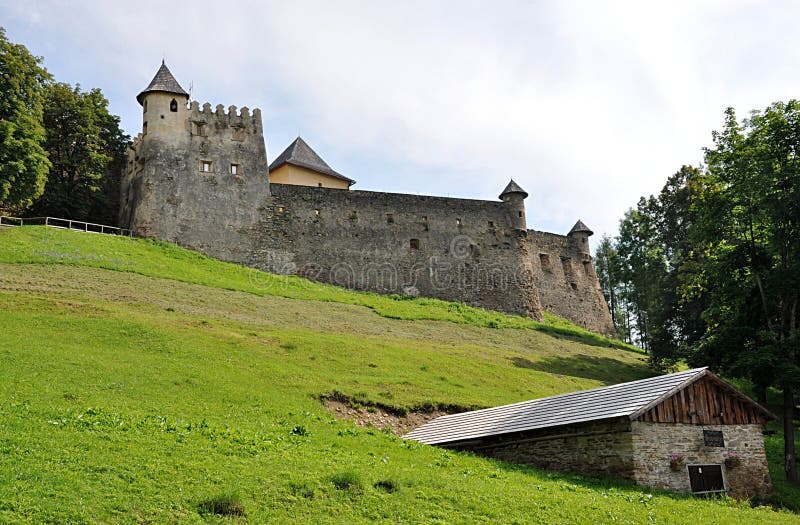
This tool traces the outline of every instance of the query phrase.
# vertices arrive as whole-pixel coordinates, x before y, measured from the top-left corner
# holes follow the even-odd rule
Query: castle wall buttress
[[[594,332],[614,336],[615,331],[609,310],[601,290],[589,253],[588,241],[585,236],[574,237],[529,230],[528,235],[530,246],[530,252],[536,287],[544,310],[567,319],[580,326]]]

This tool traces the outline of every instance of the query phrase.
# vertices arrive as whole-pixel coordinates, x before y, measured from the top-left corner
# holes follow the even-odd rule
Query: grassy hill
[[[336,391],[367,406],[378,404],[398,412],[418,409],[491,406],[650,376],[641,354],[549,316],[543,323],[429,299],[409,300],[352,292],[295,278],[274,276],[215,261],[165,243],[34,228],[0,228],[0,453],[0,523],[85,522],[154,523],[250,522],[349,523],[697,523],[800,523],[800,516],[725,499],[708,501],[643,489],[625,482],[546,472],[406,442],[381,429],[357,427],[332,416],[319,399]]]

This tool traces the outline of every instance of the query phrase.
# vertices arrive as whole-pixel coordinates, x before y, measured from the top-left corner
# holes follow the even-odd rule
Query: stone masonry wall
[[[739,498],[763,497],[771,487],[761,425],[701,425],[636,422],[632,423],[632,434],[634,453],[634,479],[640,484],[682,492],[691,492],[691,488],[687,466],[693,464],[721,464],[726,485],[731,496]],[[704,430],[722,430],[725,447],[709,447],[704,445],[703,434]],[[678,471],[671,471],[669,458],[671,454],[687,454],[684,463]],[[741,464],[732,468],[725,467],[724,462],[726,453],[734,453],[742,457]]]
[[[630,429],[630,422],[626,417],[616,420],[574,425],[558,428],[552,428],[504,436],[495,436],[451,447],[460,450],[468,450],[478,454],[513,463],[526,464],[546,469],[630,478],[633,474],[633,463],[634,453]]]
[[[431,297],[464,302],[471,305],[539,318],[541,309],[533,280],[526,231],[513,228],[507,204],[498,202],[272,184],[270,198],[259,225],[259,245],[246,264],[274,273],[297,274],[316,280],[358,289]]]
[[[179,103],[178,112],[169,112],[169,98],[158,93],[147,95],[148,109],[145,113],[148,130],[137,138],[130,153],[128,171],[122,182],[120,226],[132,229],[136,235],[174,242],[216,258],[234,262],[244,262],[253,251],[257,236],[254,230],[259,221],[261,208],[269,195],[266,156],[259,110],[250,115],[246,107],[239,111],[232,105],[226,112],[220,104],[214,111],[208,103],[200,110],[195,101],[190,109]],[[200,170],[203,159],[211,163],[209,172]],[[237,168],[235,174],[230,171],[233,163]]]
[[[535,281],[543,309],[565,318],[591,331],[608,335],[613,335],[615,331],[608,307],[602,294],[589,251],[589,245],[585,237],[574,238],[550,233],[529,230],[530,248]]]

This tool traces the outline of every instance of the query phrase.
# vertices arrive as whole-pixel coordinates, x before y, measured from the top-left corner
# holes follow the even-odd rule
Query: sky
[[[672,0],[668,1],[412,1],[236,1],[218,2],[0,0],[0,22],[10,40],[28,47],[58,80],[102,90],[128,135],[141,130],[141,109],[134,97],[149,84],[163,57],[180,84],[200,102],[261,108],[269,161],[275,158],[299,133],[332,168],[357,181],[357,189],[495,200],[511,177],[530,193],[526,203],[528,228],[566,234],[579,217],[595,231],[594,245],[603,233],[614,237],[623,214],[643,196],[659,192],[667,178],[685,164],[701,164],[703,147],[712,146],[711,132],[722,127],[724,108],[733,106],[740,118],[775,101],[800,97],[800,1]]]

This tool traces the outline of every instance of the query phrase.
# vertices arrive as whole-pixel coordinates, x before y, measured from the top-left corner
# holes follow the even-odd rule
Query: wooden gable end
[[[662,423],[679,423],[709,425],[765,424],[769,415],[752,401],[722,382],[715,381],[713,377],[708,375],[689,384],[671,396],[666,398],[639,416],[638,421]]]

